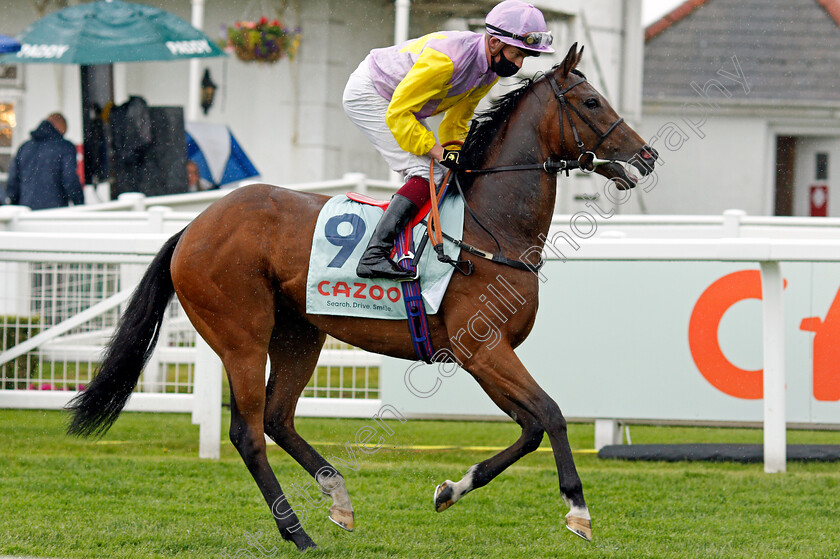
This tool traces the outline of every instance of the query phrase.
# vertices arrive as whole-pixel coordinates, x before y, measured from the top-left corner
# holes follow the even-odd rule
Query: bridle
[[[570,159],[561,154],[561,159],[555,161],[550,157],[542,163],[509,165],[479,169],[462,169],[461,172],[468,174],[478,174],[509,171],[540,170],[550,174],[578,169],[585,173],[592,173],[597,166],[614,162],[613,160],[598,159],[595,153],[609,136],[624,120],[621,116],[602,133],[581,111],[566,99],[566,93],[588,80],[583,77],[561,90],[553,74],[549,74],[547,78],[558,104],[561,150],[564,136],[564,115],[572,132],[579,154],[576,158]],[[452,175],[456,187],[464,202],[466,211],[479,226],[492,238],[496,245],[497,252],[493,253],[479,249],[439,231],[439,222],[435,227],[442,237],[432,240],[434,248],[440,261],[448,263],[464,275],[471,275],[473,268],[472,262],[467,260],[461,261],[451,259],[444,252],[441,238],[445,238],[463,250],[491,261],[518,269],[536,273],[544,263],[542,257],[535,265],[503,256],[499,240],[481,222],[470,208],[458,179],[458,173],[449,172],[444,182],[444,186]],[[572,111],[599,137],[593,147],[587,151],[572,117]],[[433,238],[429,227],[429,235],[423,238],[414,260],[417,262],[427,239]],[[433,162],[430,166],[430,186],[433,197],[435,192]]]
[[[597,166],[614,162],[614,160],[598,159],[595,153],[610,135],[625,120],[621,116],[602,133],[577,107],[567,101],[566,94],[579,85],[587,81],[584,76],[562,90],[552,74],[548,74],[546,77],[554,93],[555,98],[558,104],[558,112],[561,147],[564,134],[564,115],[572,132],[579,154],[576,158],[569,158],[561,153],[559,161],[550,157],[542,163],[530,164],[518,164],[492,167],[481,169],[465,169],[461,172],[468,174],[481,174],[506,171],[543,170],[548,173],[568,172],[574,169],[578,169],[587,174],[593,172]],[[595,144],[588,150],[581,139],[580,135],[572,117],[572,111],[599,137]]]
[[[581,171],[589,173],[594,171],[596,165],[612,162],[609,160],[603,160],[597,159],[596,152],[613,131],[625,120],[621,116],[601,134],[598,129],[577,107],[568,102],[565,95],[570,91],[587,80],[583,77],[561,90],[553,75],[549,74],[547,78],[558,104],[558,112],[560,131],[560,137],[561,147],[564,134],[564,112],[572,132],[579,154],[576,160]],[[597,142],[588,151],[582,141],[571,114],[573,111],[598,137]]]

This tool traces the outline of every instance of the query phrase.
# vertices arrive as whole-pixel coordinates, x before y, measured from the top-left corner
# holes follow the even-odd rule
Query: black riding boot
[[[397,281],[409,279],[413,276],[411,272],[399,268],[390,258],[390,253],[394,245],[397,235],[408,223],[410,219],[414,217],[418,210],[417,206],[407,198],[399,194],[395,194],[375,229],[368,245],[358,264],[356,271],[357,275],[362,278],[383,278]]]

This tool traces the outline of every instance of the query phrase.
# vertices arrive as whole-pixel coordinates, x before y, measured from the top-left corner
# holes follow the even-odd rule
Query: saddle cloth
[[[400,285],[392,280],[359,278],[354,271],[383,212],[380,207],[353,201],[342,195],[331,198],[321,210],[316,223],[307,279],[306,313],[315,314],[401,320],[408,319]],[[423,297],[428,315],[437,312],[454,270],[451,265],[439,262],[431,245],[428,241],[418,265]],[[454,238],[460,238],[463,230],[464,206],[461,196],[446,196],[440,205],[441,228]],[[426,225],[418,224],[412,229],[416,248],[426,233]],[[461,249],[444,239],[444,252],[455,260]]]

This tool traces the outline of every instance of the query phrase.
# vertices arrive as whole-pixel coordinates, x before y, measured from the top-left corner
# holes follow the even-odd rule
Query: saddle
[[[413,230],[415,226],[424,220],[431,210],[432,201],[428,200],[415,216],[398,235],[392,253],[392,257],[398,254],[405,254],[406,258],[399,258],[399,266],[415,274],[415,279],[401,282],[401,288],[407,316],[409,329],[416,355],[421,360],[427,363],[432,363],[434,349],[432,345],[420,283],[417,274],[417,266],[428,237],[424,236],[416,252],[413,237]],[[369,196],[353,192],[348,192],[346,197],[353,201],[386,210],[391,201],[382,201]]]
[[[391,200],[384,201],[362,194],[354,192],[347,192],[346,195],[349,199],[359,203],[376,207],[386,210]],[[422,222],[427,216],[431,210],[431,200],[429,200],[421,207],[415,216],[408,225],[407,228],[412,229],[418,224]]]

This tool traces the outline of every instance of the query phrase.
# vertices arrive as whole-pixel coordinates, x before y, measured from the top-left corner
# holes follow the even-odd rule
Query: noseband
[[[624,121],[623,117],[618,118],[605,132],[601,133],[595,125],[576,107],[567,101],[565,94],[587,80],[582,78],[561,90],[553,75],[549,74],[547,78],[551,86],[558,104],[558,112],[560,131],[560,141],[562,146],[564,134],[564,114],[572,131],[579,154],[577,158],[578,165],[581,171],[588,173],[593,172],[597,163],[606,163],[606,160],[597,160],[596,152],[612,132]],[[591,149],[587,150],[581,139],[577,128],[572,117],[571,112],[575,113],[599,138]]]

